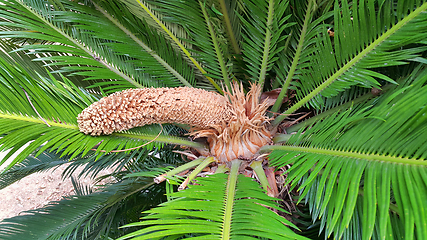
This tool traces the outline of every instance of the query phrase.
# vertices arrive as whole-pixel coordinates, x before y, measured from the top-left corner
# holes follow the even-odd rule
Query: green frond
[[[277,59],[277,54],[283,50],[283,47],[278,47],[278,43],[284,40],[287,36],[282,36],[283,31],[292,24],[287,21],[291,15],[286,16],[284,15],[285,11],[288,6],[288,1],[274,1],[248,0],[244,2],[244,14],[240,15],[240,19],[242,23],[242,50],[245,62],[247,62],[247,71],[252,82],[257,82],[263,86],[267,73],[272,68],[273,64]]]
[[[137,226],[145,227],[119,239],[127,239],[133,237],[137,239],[150,239],[171,236],[175,239],[185,235],[190,238],[199,239],[205,238],[214,239],[256,239],[256,237],[267,237],[271,239],[306,239],[297,235],[283,224],[295,226],[264,206],[280,210],[272,198],[267,196],[256,182],[242,175],[237,176],[239,161],[232,164],[231,175],[217,174],[204,178],[198,178],[197,185],[192,185],[186,190],[172,194],[172,200],[146,212],[148,215],[140,222],[127,225],[126,227]]]
[[[226,29],[224,32],[228,39],[229,44],[230,52],[234,52],[234,54],[241,54],[240,45],[240,30],[241,24],[240,26],[240,21],[237,14],[239,10],[238,7],[238,1],[234,1],[216,0],[212,6],[212,7],[221,12],[221,17],[223,24],[222,24]]]
[[[225,44],[220,42],[219,41],[217,34],[218,31],[216,31],[215,26],[211,20],[212,17],[210,15],[207,10],[206,3],[203,3],[199,2],[200,7],[208,29],[209,31],[210,39],[212,43],[207,49],[212,49],[212,45],[215,50],[216,58],[215,60],[218,62],[219,68],[221,70],[222,78],[224,82],[228,89],[231,89],[231,86],[229,78],[230,73],[228,71],[225,60],[224,55],[224,50],[227,49]],[[205,62],[208,63],[210,62]]]
[[[135,229],[129,229],[117,230],[121,225],[137,221],[141,216],[141,211],[148,209],[165,200],[164,193],[164,186],[153,183],[153,177],[160,173],[151,171],[150,166],[157,166],[168,159],[164,153],[160,153],[161,159],[148,159],[157,157],[149,155],[147,150],[144,154],[135,154],[136,150],[130,154],[125,153],[113,154],[103,156],[96,161],[94,155],[87,157],[76,157],[62,174],[64,178],[71,177],[76,192],[76,196],[67,197],[59,202],[54,202],[42,208],[27,212],[26,215],[3,220],[0,224],[0,239],[45,239],[41,236],[49,236],[49,239],[97,239],[110,237],[117,238]],[[102,179],[111,176],[115,179],[110,180],[95,193],[92,186],[87,186],[70,176],[77,167],[85,167],[78,177],[91,173],[91,178],[98,174],[99,170],[112,167],[112,165],[121,170],[109,175],[98,177]],[[133,171],[145,171],[143,176],[124,179],[122,177]],[[60,154],[44,153],[50,161],[60,158]],[[15,167],[5,173],[13,173]],[[79,208],[76,213],[74,208]],[[86,208],[80,208],[83,204]]]
[[[391,78],[374,70],[378,68],[394,66],[406,64],[427,49],[424,45],[416,45],[426,38],[426,16],[427,3],[414,9],[410,6],[407,6],[410,13],[403,18],[399,18],[395,24],[394,18],[386,18],[395,15],[394,9],[386,6],[392,3],[386,2],[382,11],[375,12],[374,1],[368,1],[370,12],[367,18],[366,8],[363,0],[358,4],[353,4],[353,10],[351,15],[347,1],[343,1],[343,8],[336,4],[334,10],[334,22],[340,26],[347,26],[341,30],[337,30],[332,42],[325,27],[317,36],[310,58],[311,65],[306,69],[302,69],[299,78],[300,82],[296,84],[299,90],[297,96],[299,101],[290,108],[282,115],[277,118],[274,123],[277,124],[289,114],[310,102],[313,107],[322,106],[323,102],[316,102],[316,96],[320,96],[317,100],[334,96],[354,85],[362,86],[367,88],[380,87],[377,79],[395,83]],[[382,26],[377,28],[376,19],[388,19]],[[373,31],[371,26],[376,26]]]
[[[317,34],[322,28],[325,25],[322,23],[332,16],[333,12],[326,12],[318,18],[314,18],[317,8],[313,0],[309,0],[307,4],[304,7],[303,1],[295,4],[292,10],[295,15],[291,15],[290,21],[294,21],[298,23],[291,27],[290,36],[285,43],[283,51],[279,54],[277,63],[274,66],[274,70],[277,75],[276,84],[280,83],[282,88],[278,97],[271,111],[278,112],[281,106],[281,104],[289,89],[290,84],[296,79],[297,79],[301,68],[303,69],[310,64],[311,56],[313,52],[312,46],[315,42]],[[300,19],[296,12],[301,11],[300,9],[304,9],[303,22],[299,23]],[[302,4],[301,8],[298,4]]]
[[[369,239],[375,231],[379,234],[381,239],[390,234],[389,224],[391,211],[398,214],[404,226],[405,239],[423,238],[427,233],[427,212],[425,208],[425,201],[427,194],[426,170],[427,166],[427,147],[424,142],[427,131],[426,105],[427,101],[426,71],[418,68],[395,89],[361,106],[339,113],[334,114],[306,129],[301,129],[296,135],[292,136],[284,146],[266,146],[263,150],[275,150],[270,154],[271,164],[278,166],[292,163],[287,180],[294,188],[300,182],[298,189],[303,197],[315,190],[315,196],[306,199],[313,208],[313,220],[320,216],[325,222],[328,236],[332,234],[337,238],[342,237],[354,216],[356,203],[360,197],[363,201],[362,228],[363,239]],[[371,227],[378,221],[374,228]]]
[[[199,2],[199,5],[192,2],[172,1],[168,1],[167,4],[155,3],[168,17],[168,21],[176,23],[188,32],[188,37],[193,47],[191,51],[195,58],[203,67],[208,75],[217,81],[220,79],[228,79],[228,74],[225,68],[225,64],[228,59],[224,59],[224,43],[220,42],[225,40],[223,39],[218,39],[218,28],[213,21],[215,18],[215,14],[209,8],[208,3]]]
[[[188,38],[189,31],[176,22],[168,20],[175,17],[174,14],[181,13],[182,17],[187,17],[189,13],[191,16],[195,16],[194,13],[199,14],[201,22],[204,22],[202,14],[198,6],[193,3],[183,3],[185,2],[171,1],[164,4],[158,2],[154,2],[135,0],[122,0],[135,15],[141,19],[143,19],[152,27],[156,29],[175,46],[188,61],[192,63],[199,72],[204,75],[211,85],[215,87],[218,91],[222,93],[221,87],[210,77],[210,72],[205,70],[205,66],[197,61],[193,56],[192,49],[187,48],[184,43],[184,39]],[[197,23],[197,26],[201,26],[200,22],[197,22],[197,19],[190,19],[192,20],[185,23],[188,24]],[[184,7],[184,11],[180,8]],[[191,7],[187,6],[190,4]],[[181,9],[181,11],[176,11]]]
[[[0,236],[3,239],[46,239],[49,237],[52,239],[58,239],[62,236],[73,235],[74,228],[81,225],[87,217],[98,211],[104,206],[100,203],[106,200],[111,194],[105,193],[97,193],[89,195],[76,197],[78,196],[67,197],[63,200],[49,205],[42,209],[29,211],[24,215],[18,216],[3,220],[0,224],[1,231]]]
[[[0,38],[0,48],[4,51],[0,51],[0,57],[6,62],[11,65],[18,65],[22,67],[31,77],[36,78],[40,75],[44,77],[49,77],[47,70],[51,72],[56,71],[59,69],[47,66],[43,66],[45,63],[33,61],[36,57],[32,54],[27,54],[22,51],[13,51],[19,48],[20,46],[6,39]],[[72,76],[68,78],[73,82],[76,83],[77,81]],[[80,86],[89,86],[91,82],[87,82],[87,85],[81,82]]]
[[[72,83],[65,79],[62,83],[53,78],[49,79],[40,77],[38,81],[32,78],[23,70],[12,66],[0,60],[2,67],[0,71],[0,126],[1,124],[0,135],[8,133],[0,141],[0,150],[12,149],[1,162],[1,165],[24,144],[31,142],[11,163],[8,168],[23,160],[31,153],[40,147],[38,155],[47,149],[59,151],[64,150],[61,155],[71,154],[71,159],[80,154],[85,155],[100,144],[95,150],[99,157],[103,155],[102,151],[108,153],[113,150],[118,150],[134,148],[140,146],[147,140],[152,140],[170,143],[199,146],[200,144],[170,136],[166,133],[156,138],[157,134],[161,131],[160,126],[147,126],[133,129],[129,131],[117,133],[108,136],[94,137],[82,134],[78,129],[76,116],[86,107],[97,99],[83,89],[77,89]],[[150,148],[154,146],[161,147],[163,144],[151,143],[144,147]]]
[[[164,39],[142,22],[138,24],[138,30],[127,22],[133,17],[129,12],[117,14],[122,19],[115,19],[111,14],[117,13],[117,6],[107,4],[109,12],[97,5],[90,7],[67,1],[61,3],[67,10],[61,11],[51,9],[46,0],[46,5],[31,5],[35,2],[24,2],[18,1],[14,3],[9,1],[1,6],[1,14],[7,16],[8,21],[0,22],[0,25],[8,27],[8,31],[0,32],[2,38],[21,38],[38,39],[57,43],[35,44],[25,44],[17,50],[42,55],[35,60],[46,62],[46,66],[63,66],[59,71],[85,77],[86,80],[98,80],[96,86],[106,87],[105,85],[114,86],[115,91],[126,88],[148,86],[177,86],[181,84],[189,86],[194,83],[194,74],[190,66],[186,65]],[[64,55],[49,55],[50,52],[58,52]],[[105,81],[113,78],[115,82]],[[49,16],[54,16],[54,22]]]
[[[93,192],[87,195],[77,195],[66,197],[62,201],[53,202],[42,208],[25,212],[25,214],[11,218],[5,219],[0,223],[0,239],[95,239],[106,238],[111,235],[117,237],[126,233],[126,230],[117,230],[120,223],[127,223],[138,220],[141,210],[147,209],[163,201],[163,189],[153,183],[150,177],[142,180],[126,180],[106,186],[99,192]],[[139,204],[130,204],[135,201],[139,201]]]
[[[224,29],[219,23],[220,16],[211,9],[209,2],[204,2],[200,1],[199,3],[178,1],[168,1],[167,3],[159,2],[153,3],[165,17],[165,21],[176,24],[182,28],[188,33],[187,38],[182,40],[191,43],[192,48],[189,50],[194,58],[200,65],[203,69],[202,73],[207,77],[211,78],[216,82],[224,82],[228,87],[231,75],[226,65],[230,61],[227,46],[227,40],[222,35]]]
[[[95,79],[116,79],[119,81],[127,82],[128,87],[142,87],[141,83],[142,79],[135,80],[124,72],[129,69],[119,70],[119,66],[126,64],[115,55],[103,48],[101,44],[102,40],[91,35],[90,31],[99,28],[105,29],[109,28],[113,29],[117,29],[106,21],[99,20],[100,16],[92,15],[97,13],[84,6],[67,1],[64,5],[67,7],[68,11],[59,11],[51,9],[48,1],[4,1],[0,6],[0,13],[9,21],[1,21],[0,25],[8,27],[8,31],[0,31],[1,38],[19,38],[43,40],[51,43],[56,41],[56,44],[50,44],[53,51],[60,52],[65,54],[61,56],[45,56],[40,59],[48,61],[47,65],[87,65],[91,71],[87,71],[88,74],[99,71],[100,73],[98,77],[91,76]],[[24,45],[21,50],[33,50],[37,52],[50,52],[42,44]],[[67,17],[71,19],[78,19],[91,22],[97,22],[100,24],[94,25],[81,25],[77,20],[71,25]]]
[[[180,44],[185,49],[192,49],[191,44],[181,40],[188,38],[188,34],[180,25],[173,22],[163,20],[168,18],[161,12],[161,8],[157,8],[155,1],[149,1],[129,0],[121,0],[119,1],[126,5],[130,12],[134,13],[134,16],[144,21],[150,26],[159,32],[163,36],[169,40],[174,48],[178,51],[185,57],[187,57],[187,61],[192,62],[191,58],[191,54],[182,52],[182,48],[180,48]]]
[[[341,111],[352,108],[354,105],[362,104],[371,99],[376,97],[378,95],[370,91],[366,92],[366,89],[358,87],[352,87],[352,88],[334,97],[327,99],[326,102],[325,109],[322,109],[323,112],[320,113],[315,116],[308,119],[304,121],[294,125],[293,125],[285,130],[289,133],[296,132],[300,129],[308,126],[324,118],[337,112],[337,111]],[[392,89],[392,84],[384,86],[382,90],[385,91]]]
[[[111,41],[107,43],[115,52],[122,54],[131,58],[130,62],[134,63],[138,71],[148,73],[153,76],[164,85],[172,87],[181,84],[190,87],[195,85],[195,78],[192,67],[185,62],[184,60],[163,37],[151,29],[147,23],[140,21],[128,11],[126,7],[116,1],[110,1],[105,4],[103,0],[102,7],[94,3],[95,8],[99,11],[134,41],[134,43],[124,42],[119,44],[119,39],[107,39],[117,41],[113,43]],[[136,51],[134,50],[139,48],[143,51]]]

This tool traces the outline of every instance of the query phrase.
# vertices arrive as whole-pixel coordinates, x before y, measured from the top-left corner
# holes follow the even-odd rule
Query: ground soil
[[[5,188],[0,190],[0,222],[4,219],[23,214],[22,212],[42,207],[52,201],[62,200],[63,196],[73,195],[75,192],[70,179],[63,180],[61,175],[66,166],[65,164],[54,171],[33,174],[22,179]],[[93,181],[87,178],[82,178],[81,182],[86,185],[88,184],[93,185]],[[0,151],[0,161],[5,154]],[[103,175],[111,171],[104,171],[99,174]]]

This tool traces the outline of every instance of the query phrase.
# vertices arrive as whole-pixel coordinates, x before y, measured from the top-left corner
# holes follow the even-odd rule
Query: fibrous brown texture
[[[192,126],[192,135],[196,137],[206,137],[210,146],[210,155],[215,156],[218,161],[225,162],[238,158],[251,159],[259,148],[271,142],[271,132],[266,128],[269,118],[265,116],[265,112],[269,106],[267,99],[260,104],[261,87],[253,84],[250,91],[245,95],[242,85],[236,83],[227,91],[225,97],[216,93],[194,88],[183,87],[175,88],[160,88],[130,89],[115,93],[96,102],[84,110],[78,117],[79,131],[92,135],[109,134],[139,126],[156,123],[180,123]]]
[[[222,127],[218,127],[214,129],[201,130],[193,133],[196,137],[207,137],[210,146],[211,154],[215,156],[220,162],[230,161],[237,158],[251,159],[259,148],[271,142],[271,133],[267,128],[269,118],[264,115],[269,106],[268,101],[265,100],[260,104],[261,87],[255,84],[251,84],[251,90],[245,95],[242,86],[235,83],[232,88],[227,94],[230,100],[231,108],[233,112],[232,118]]]
[[[110,134],[116,131],[123,131],[134,127],[157,123],[178,123],[191,125],[197,129],[204,129],[217,128],[231,120],[233,115],[230,104],[226,97],[213,92],[195,88],[181,87],[176,88],[160,88],[128,89],[121,92],[117,92],[94,103],[80,113],[77,118],[80,131],[84,133],[93,135]]]

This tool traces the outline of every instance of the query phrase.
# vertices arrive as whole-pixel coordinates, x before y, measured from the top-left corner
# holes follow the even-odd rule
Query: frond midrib
[[[173,75],[178,79],[180,80],[182,84],[188,87],[192,87],[192,85],[179,73],[171,66],[161,57],[153,50],[134,35],[134,34],[121,24],[103,9],[98,5],[95,3],[93,3],[95,7],[96,8],[109,20],[120,29],[127,35],[137,44],[153,57],[155,59],[166,69]]]
[[[80,43],[65,33],[55,26],[50,22],[38,14],[32,9],[20,1],[17,1],[19,4],[30,12],[44,23],[50,27],[76,46],[91,56],[95,55],[88,49]],[[136,87],[141,88],[145,87],[144,86],[137,82],[135,80],[123,73],[114,66],[100,59],[98,62],[108,69],[124,79]]]
[[[202,11],[206,24],[210,34],[212,43],[214,47],[218,62],[219,63],[223,79],[228,89],[231,89],[230,80],[229,82],[228,73],[225,65],[224,58],[224,57],[219,45],[214,29],[211,23],[210,24],[210,19],[208,14],[204,5],[199,0],[200,7]]]
[[[212,85],[213,86],[222,94],[223,92],[220,86],[210,77],[206,75],[207,73],[199,63],[193,58],[191,54],[178,39],[155,15],[144,3],[139,0],[136,0],[137,2],[143,9],[158,25],[165,33],[166,35],[170,37],[175,44],[179,47],[184,54],[194,65],[209,81]]]
[[[310,22],[309,21],[312,15],[312,6],[313,2],[314,1],[310,0],[307,7],[306,13],[301,31],[299,41],[298,40],[297,48],[294,55],[293,60],[288,73],[286,77],[285,81],[282,85],[282,88],[276,100],[276,101],[271,109],[272,112],[278,112],[282,104],[284,98],[287,93],[290,84],[294,77],[297,66],[300,61],[300,56],[304,46],[306,34],[308,33],[307,29]]]
[[[221,239],[230,239],[231,226],[234,204],[234,198],[236,193],[236,189],[238,172],[241,161],[236,159],[232,161],[232,163],[227,183],[226,195],[224,201],[225,199],[224,209],[222,233],[221,234]]]
[[[330,149],[309,147],[291,146],[265,146],[260,149],[260,151],[284,150],[285,151],[301,152],[332,156],[366,160],[371,161],[377,161],[390,163],[403,164],[418,165],[423,166],[427,166],[427,162],[422,159],[413,159],[400,157],[365,153],[360,153],[349,151],[336,150]]]
[[[262,60],[261,67],[261,71],[258,80],[258,84],[262,86],[264,85],[264,82],[266,77],[268,65],[268,61],[270,60],[272,56],[270,54],[271,42],[272,34],[270,30],[273,21],[274,11],[274,6],[275,2],[271,0],[269,1],[268,10],[266,28],[265,39],[264,43]]]
[[[203,149],[205,146],[199,143],[190,141],[180,138],[171,136],[167,136],[163,135],[158,136],[154,134],[149,134],[143,133],[145,134],[131,133],[121,133],[117,132],[110,135],[113,136],[134,139],[145,140],[149,141],[154,139],[154,141],[159,142],[174,144],[191,147]],[[0,111],[0,118],[10,119],[20,121],[30,122],[45,125],[47,124],[42,120],[31,116],[27,116],[12,114],[5,114]],[[75,124],[66,123],[68,124],[59,123],[49,120],[45,120],[50,126],[69,129],[79,131],[79,127]]]
[[[303,106],[312,99],[325,89],[332,83],[336,80],[343,74],[350,69],[368,54],[375,50],[376,47],[378,46],[388,38],[402,28],[402,27],[415,18],[427,9],[427,3],[424,3],[423,5],[412,12],[383,34],[370,44],[358,54],[354,57],[320,85],[291,107],[284,112],[284,113],[280,115],[274,120],[273,125],[277,126],[283,120],[288,116],[298,109]]]
[[[43,120],[28,116],[19,115],[13,114],[5,114],[0,111],[0,118],[10,119],[19,121],[23,121],[41,124],[43,125],[47,125],[46,124]],[[65,124],[59,123],[49,120],[44,120],[51,126],[72,129],[77,130],[79,129],[77,125],[73,124]]]

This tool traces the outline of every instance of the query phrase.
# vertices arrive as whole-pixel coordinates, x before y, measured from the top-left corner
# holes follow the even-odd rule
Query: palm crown
[[[11,149],[1,164],[21,147],[30,143],[12,162],[0,176],[0,184],[2,188],[30,174],[71,162],[63,176],[68,176],[80,166],[86,166],[79,176],[94,175],[104,168],[115,167],[114,180],[97,192],[75,181],[77,195],[0,223],[1,239],[107,239],[111,238],[166,239],[192,238],[197,239],[297,239],[333,237],[339,239],[424,239],[427,235],[427,172],[426,168],[427,100],[426,72],[427,2],[403,0],[363,1],[331,0],[283,1],[247,0],[166,1],[114,0],[0,0],[1,32],[0,91],[0,150]],[[176,192],[176,185],[185,190]]]

